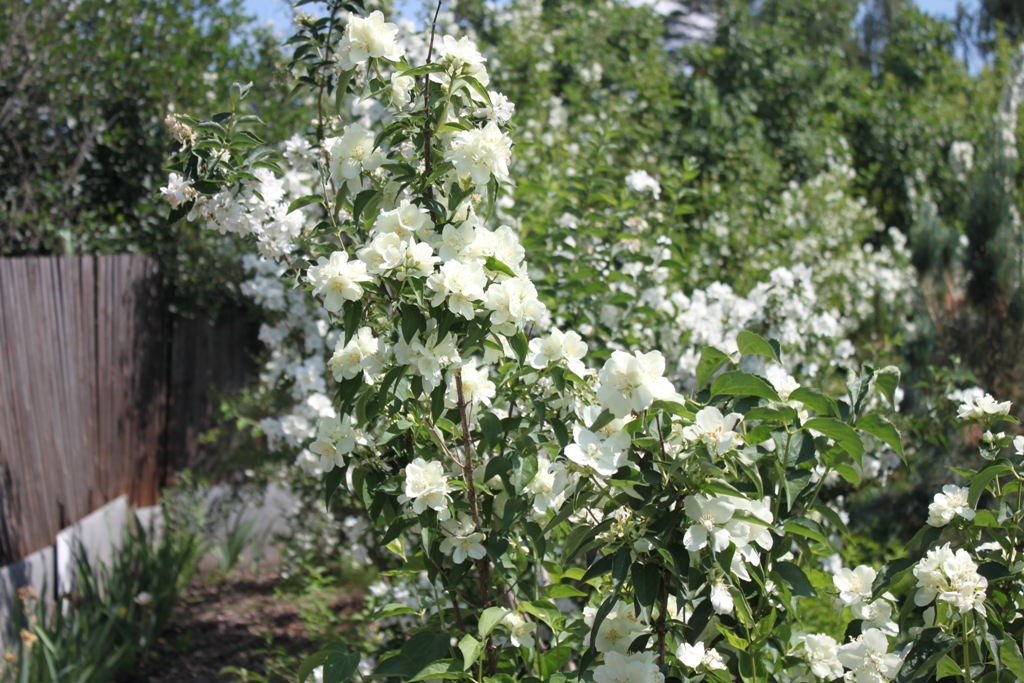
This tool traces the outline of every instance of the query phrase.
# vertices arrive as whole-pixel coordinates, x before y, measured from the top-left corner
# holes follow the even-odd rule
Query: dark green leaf
[[[800,387],[790,394],[789,399],[802,402],[805,406],[822,416],[839,416],[839,411],[837,405],[834,399],[813,388],[805,387]]]
[[[804,429],[813,429],[834,440],[838,446],[851,455],[860,466],[864,449],[863,442],[855,430],[845,423],[833,418],[817,417],[809,420],[803,425]]]
[[[908,570],[914,565],[914,561],[907,558],[897,558],[884,565],[878,573],[872,585],[872,600],[876,599],[886,591],[893,583],[898,575]]]
[[[345,478],[343,469],[339,467],[335,467],[326,473],[324,478],[325,482],[325,503],[329,508],[331,499],[338,488]]]
[[[696,372],[697,386],[698,390],[703,387],[713,374],[720,368],[732,360],[729,355],[711,346],[704,346],[702,349]]]
[[[375,676],[391,676],[412,677],[419,673],[424,667],[436,661],[447,657],[450,651],[449,636],[444,633],[424,632],[413,635],[402,647],[398,654],[380,662],[374,671]]]
[[[914,642],[912,648],[905,658],[903,664],[894,680],[894,683],[908,683],[920,679],[927,679],[933,672],[938,661],[958,643],[957,639],[944,634],[940,628],[929,628],[922,631]]]
[[[754,396],[775,401],[781,400],[776,391],[767,381],[755,375],[740,371],[730,371],[719,376],[711,383],[711,396],[723,395]]]
[[[779,561],[774,564],[773,568],[780,575],[783,580],[789,587],[794,596],[811,597],[817,597],[817,592],[801,568],[797,565],[791,562],[785,561]]]
[[[777,341],[773,344],[754,333],[743,329],[737,336],[737,343],[739,350],[742,355],[761,355],[772,359],[777,362],[781,362],[779,355],[779,346]]]
[[[286,213],[289,213],[309,205],[317,203],[324,204],[325,200],[321,195],[315,194],[313,195],[308,195],[297,199],[290,203]]]
[[[973,477],[969,488],[968,503],[973,509],[976,506],[982,495],[992,480],[1008,472],[1013,471],[1011,467],[1002,463],[995,463],[990,465]]]
[[[901,435],[895,426],[885,418],[873,413],[862,416],[858,421],[856,427],[857,429],[868,433],[876,437],[892,448],[898,454],[905,464],[907,463],[902,444]]]

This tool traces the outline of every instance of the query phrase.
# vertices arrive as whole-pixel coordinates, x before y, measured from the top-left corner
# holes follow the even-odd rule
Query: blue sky
[[[278,31],[290,33],[290,13],[288,8],[289,0],[245,0],[245,5],[248,12],[257,16],[260,23],[272,22]],[[958,0],[917,0],[918,4],[924,11],[939,16],[953,17]],[[977,0],[963,0],[966,5],[972,8],[977,5]],[[413,4],[408,2],[400,2],[399,6]]]

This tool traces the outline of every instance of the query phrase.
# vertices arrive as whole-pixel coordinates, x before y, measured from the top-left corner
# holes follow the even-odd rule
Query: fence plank
[[[0,258],[0,565],[8,564],[52,542],[54,533],[124,493],[134,505],[154,505],[168,467],[199,466],[218,454],[198,444],[199,433],[211,426],[216,406],[209,396],[211,387],[228,393],[246,385],[255,372],[256,327],[245,314],[228,316],[214,324],[205,318],[173,321],[167,309],[167,295],[154,260],[138,255],[69,258]]]

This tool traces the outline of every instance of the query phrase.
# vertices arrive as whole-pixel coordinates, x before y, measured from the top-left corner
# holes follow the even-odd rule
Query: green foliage
[[[175,142],[164,123],[167,113],[229,102],[227,75],[258,81],[262,107],[275,111],[274,121],[289,121],[290,102],[283,100],[272,85],[281,77],[279,48],[269,34],[251,28],[239,0],[187,0],[171,3],[154,0],[85,0],[71,4],[56,0],[4,3],[0,11],[0,222],[0,255],[145,252],[157,258],[175,290],[175,306],[181,310],[209,309],[237,300],[234,284],[241,276],[236,248],[229,242],[183,223],[169,229],[159,210],[159,189],[166,181],[162,160]]]
[[[121,547],[115,551],[110,566],[90,561],[82,547],[76,551],[76,588],[72,594],[62,596],[56,609],[48,609],[46,601],[23,590],[19,595],[16,629],[20,629],[21,641],[0,669],[0,680],[13,683],[53,683],[68,681],[84,683],[106,683],[132,670],[137,663],[154,645],[159,634],[170,618],[179,593],[190,583],[202,552],[202,544],[197,536],[165,524],[155,541],[153,528],[146,530],[136,521],[126,531]]]

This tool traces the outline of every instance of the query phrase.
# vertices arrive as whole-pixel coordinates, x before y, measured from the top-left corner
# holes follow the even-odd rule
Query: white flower
[[[320,466],[320,458],[307,449],[302,449],[298,455],[295,462],[298,467],[308,474],[317,478],[324,472]]]
[[[1008,415],[1011,406],[1011,402],[997,402],[990,394],[986,393],[983,396],[979,397],[973,395],[964,397],[964,403],[959,406],[957,417],[961,420],[983,419],[989,416],[993,416]]]
[[[385,352],[383,341],[374,337],[372,331],[369,327],[361,327],[346,345],[344,338],[340,337],[334,352],[327,365],[336,380],[351,379],[363,372],[367,383],[373,383],[373,375],[382,370]]]
[[[443,57],[443,62],[448,66],[450,73],[457,75],[464,75],[474,78],[484,86],[489,84],[489,76],[484,65],[486,59],[479,51],[475,43],[469,38],[465,36],[457,41],[453,36],[445,35],[438,50]]]
[[[665,361],[660,351],[654,351],[644,354],[638,351],[631,355],[623,351],[615,351],[600,371],[597,397],[602,406],[608,409],[618,418],[624,417],[632,411],[640,412],[650,407],[655,400],[675,400],[678,395],[669,380],[664,377]]]
[[[889,592],[882,597],[888,599],[878,599],[871,603],[862,603],[852,606],[851,610],[855,618],[863,620],[862,628],[872,628],[879,629],[887,635],[894,636],[898,635],[899,631],[897,624],[892,619],[893,607],[890,601],[893,597]]]
[[[386,161],[386,155],[380,150],[374,148],[374,135],[357,122],[346,127],[341,137],[325,140],[325,144],[329,144],[331,160],[330,169],[332,178],[340,184],[348,182],[351,189],[358,189],[360,174],[364,171],[373,171]]]
[[[832,680],[843,676],[843,665],[837,660],[838,644],[832,637],[824,634],[813,634],[803,637],[803,655],[810,666],[812,674],[817,678]]]
[[[464,398],[466,405],[471,407],[478,404],[490,405],[496,394],[495,384],[489,379],[489,367],[478,368],[478,361],[475,357],[467,361],[458,369],[453,368],[448,371],[447,388],[445,399],[445,406],[452,409],[458,405],[458,388],[455,378],[455,373],[460,372]]]
[[[661,190],[660,183],[645,170],[634,170],[626,176],[625,181],[626,185],[633,191],[639,194],[649,192],[655,200],[659,199]]]
[[[725,669],[726,667],[720,653],[714,648],[706,648],[704,642],[698,642],[694,646],[684,642],[677,648],[676,656],[684,666],[692,669],[696,669],[702,665],[709,669]]]
[[[508,165],[511,158],[511,140],[498,126],[495,122],[491,121],[485,127],[459,132],[453,137],[449,150],[445,151],[445,158],[451,162],[459,173],[468,174],[474,184],[480,186],[485,185],[489,182],[492,175],[500,182],[509,176]]]
[[[716,553],[726,549],[733,539],[725,526],[730,520],[736,508],[734,504],[727,497],[717,496],[709,498],[703,494],[694,494],[685,499],[684,508],[688,517],[696,522],[684,533],[684,545],[687,550],[697,552],[709,544]]]
[[[501,623],[509,630],[511,643],[515,647],[524,647],[530,649],[535,648],[535,642],[533,634],[537,625],[535,622],[529,622],[517,613],[513,612],[508,614],[503,618]]]
[[[484,534],[480,532],[472,532],[465,536],[449,536],[442,540],[439,546],[441,552],[452,555],[453,562],[460,565],[469,558],[476,560],[482,559],[486,555],[486,551],[482,543],[484,539]]]
[[[742,445],[742,436],[734,430],[742,419],[742,415],[734,412],[725,417],[715,406],[709,406],[699,410],[695,417],[695,423],[683,429],[683,437],[689,441],[700,441],[706,444],[710,452],[716,455],[723,455],[737,445]]]
[[[710,597],[711,603],[716,614],[731,614],[734,609],[734,600],[728,587],[720,578],[712,585]]]
[[[365,263],[369,273],[380,275],[392,274],[399,280],[404,280],[408,277],[427,277],[433,273],[433,267],[439,260],[433,253],[432,247],[424,242],[418,242],[413,238],[404,241],[396,232],[385,232],[376,235],[370,243],[358,251],[358,258]]]
[[[504,94],[493,91],[488,91],[488,95],[491,103],[490,106],[482,106],[473,111],[475,117],[488,119],[496,122],[500,124],[505,124],[510,120],[515,110],[515,105]]]
[[[403,241],[413,237],[423,238],[433,233],[434,224],[431,220],[427,211],[404,199],[402,199],[398,207],[389,211],[383,211],[378,215],[372,230],[373,234],[396,233]]]
[[[570,477],[565,464],[561,462],[552,463],[545,455],[538,455],[538,462],[537,473],[525,490],[534,496],[533,508],[536,515],[543,515],[549,510],[557,510],[562,506],[571,487],[575,485],[574,480]]]
[[[348,71],[372,58],[396,61],[404,55],[404,48],[396,42],[398,31],[397,25],[385,22],[383,14],[379,11],[373,11],[366,19],[350,12],[349,19],[338,47],[338,68],[343,71]]]
[[[564,333],[557,329],[552,329],[549,335],[543,338],[536,338],[530,341],[529,348],[531,353],[528,363],[534,368],[543,369],[553,362],[557,362],[564,359],[569,370],[579,376],[585,374],[585,367],[581,361],[588,348],[578,333],[571,331]]]
[[[840,646],[836,655],[839,662],[850,671],[846,675],[849,683],[885,683],[893,678],[903,664],[900,655],[889,653],[888,638],[878,629],[868,629],[855,640]]]
[[[962,615],[974,609],[985,615],[984,601],[986,597],[987,579],[976,572],[978,567],[965,549],[960,548],[954,553],[947,542],[944,546],[930,550],[926,555],[914,568],[913,572],[918,581],[915,602],[918,606],[926,606],[936,599],[949,603],[958,608]]]
[[[649,627],[635,611],[633,605],[618,601],[602,622],[593,645],[597,651],[603,653],[616,653],[625,654],[634,640],[641,635],[649,631]],[[592,629],[597,610],[591,607],[584,607],[584,621]],[[585,647],[589,645],[590,634],[588,633],[584,643]]]
[[[322,257],[318,258],[318,265],[309,268],[307,275],[308,282],[313,285],[313,296],[324,295],[324,308],[331,312],[339,312],[345,300],[356,301],[363,297],[363,288],[359,283],[369,281],[373,278],[367,273],[365,264],[358,260],[349,261],[347,252],[340,250],[332,253],[329,259]]]
[[[443,519],[448,517],[449,489],[448,480],[443,470],[441,463],[436,461],[427,462],[420,458],[416,458],[413,462],[406,466],[405,471],[406,479],[404,489],[404,497],[399,502],[413,501],[413,511],[417,514],[422,514],[428,507],[440,513],[438,517]]]
[[[332,417],[322,417],[317,422],[317,438],[309,447],[310,451],[321,456],[320,467],[325,472],[332,470],[336,466],[340,467],[344,465],[343,456],[353,451],[356,445],[356,438],[350,416],[345,415],[340,418]]]
[[[623,430],[624,424],[622,420],[615,420],[596,433],[579,424],[573,427],[574,442],[566,446],[565,454],[568,459],[581,467],[588,468],[602,476],[607,477],[612,475],[627,462],[627,451],[632,441],[630,435]]]
[[[432,329],[427,333],[425,342],[418,331],[407,344],[401,335],[394,347],[395,360],[400,364],[412,366],[416,373],[422,377],[428,391],[437,387],[442,379],[442,370],[453,364],[461,362],[453,334],[446,334],[443,340],[437,341],[437,329]]]
[[[494,283],[486,290],[485,307],[491,311],[490,321],[497,333],[507,336],[512,336],[529,322],[539,320],[546,310],[544,304],[539,300],[536,288],[529,279],[518,277],[507,279],[500,283]]]
[[[969,489],[950,484],[943,486],[942,492],[935,495],[933,501],[929,506],[929,515],[927,522],[930,526],[941,527],[947,525],[958,515],[967,520],[972,520],[976,513],[969,505],[968,501]]]
[[[833,583],[840,592],[839,596],[844,605],[851,606],[869,602],[872,595],[872,585],[877,575],[874,569],[865,565],[861,565],[852,570],[848,568],[842,568],[833,577]]]
[[[191,179],[187,180],[176,173],[171,172],[169,175],[167,186],[159,188],[161,193],[169,203],[172,209],[176,209],[180,206],[196,197],[196,191],[192,186],[193,182]]]
[[[468,320],[473,320],[476,312],[474,302],[484,299],[487,278],[482,266],[477,262],[464,263],[454,258],[442,264],[438,272],[433,273],[427,280],[427,287],[435,292],[430,305],[439,306],[447,300],[451,311]]]
[[[1018,436],[1013,439],[1013,446],[1018,456],[1024,456],[1024,436]]]
[[[409,76],[405,76],[398,72],[393,72],[389,78],[391,86],[389,94],[389,100],[392,106],[399,110],[403,108],[411,102],[411,91],[415,84],[415,79]]]
[[[144,591],[136,595],[134,600],[136,604],[145,607],[149,606],[153,602],[153,597],[151,593]]]
[[[603,663],[595,669],[593,677],[594,683],[664,683],[664,679],[655,660],[655,654],[652,650],[627,655],[611,651],[605,653]]]

